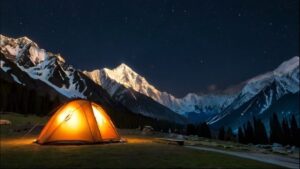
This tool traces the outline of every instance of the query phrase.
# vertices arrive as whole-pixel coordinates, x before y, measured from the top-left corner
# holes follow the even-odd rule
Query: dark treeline
[[[253,122],[252,124],[249,120],[243,127],[239,127],[238,130],[238,142],[245,144],[253,143],[254,144],[267,144],[269,143],[268,136],[266,130],[266,129],[263,123],[260,119],[255,119],[257,118],[253,117]]]
[[[5,81],[1,80],[0,83],[0,112],[14,112],[24,114],[28,114],[45,115],[49,113],[49,112],[60,104],[60,100],[58,96],[51,98],[49,94],[45,93],[39,93],[35,90],[33,89],[29,89],[21,85],[13,83],[9,83]]]
[[[201,123],[197,125],[192,124],[188,124],[186,128],[186,135],[196,135],[200,137],[211,138],[211,132],[209,127],[207,123],[203,122],[205,123]]]
[[[226,140],[237,141],[244,144],[250,144],[248,143],[257,144],[268,144],[279,143],[283,145],[294,145],[299,146],[300,141],[299,136],[300,138],[300,128],[298,127],[296,119],[294,115],[289,119],[283,118],[281,124],[275,112],[269,121],[270,132],[268,137],[267,131],[263,122],[259,119],[253,117],[252,121],[253,122],[249,121],[241,127],[238,128],[237,136],[234,135],[230,127],[225,131],[224,126],[219,129],[218,139],[222,140]]]
[[[299,146],[300,144],[300,128],[297,124],[297,123],[296,119],[294,115],[289,119],[283,118],[281,124],[276,114],[274,113],[271,119],[270,120],[270,143],[279,143],[285,145],[294,145]]]
[[[235,141],[235,139],[236,139],[234,134],[233,133],[232,129],[231,129],[229,126],[226,130],[225,127],[221,127],[218,134],[218,138],[219,140],[230,141]]]
[[[159,131],[168,132],[170,128],[173,131],[171,132],[181,133],[184,126],[183,124],[179,124],[177,123],[171,122],[164,120],[155,119],[148,117],[144,116],[140,114],[125,112],[108,112],[109,115],[116,126],[118,128],[124,128],[133,129],[140,128],[146,126],[151,126],[155,129],[153,130]]]

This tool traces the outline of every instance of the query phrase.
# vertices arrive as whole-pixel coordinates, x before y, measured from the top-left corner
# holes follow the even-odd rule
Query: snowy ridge
[[[0,44],[0,50],[5,56],[7,58],[16,63],[16,64],[20,69],[28,74],[31,78],[40,80],[44,82],[53,88],[60,93],[68,97],[74,97],[85,98],[84,91],[79,91],[77,82],[74,82],[74,77],[73,75],[75,71],[71,66],[64,64],[65,60],[59,55],[53,54],[44,50],[39,48],[38,45],[28,38],[26,37],[17,38],[17,39],[7,37],[0,35],[1,40]],[[60,86],[51,81],[51,78],[54,78],[54,73],[58,73],[60,77],[57,78],[63,81]],[[11,69],[3,66],[5,61],[1,61],[1,69],[5,71]],[[13,79],[18,83],[22,84],[15,75]],[[58,69],[60,71],[54,71]]]
[[[248,93],[253,95],[257,94],[260,90],[271,83],[275,80],[279,82],[284,82],[288,81],[289,82],[294,82],[288,85],[290,86],[286,86],[288,91],[290,91],[294,93],[298,91],[299,91],[299,56],[295,56],[289,60],[284,62],[280,65],[273,71],[260,75],[248,80],[247,83],[243,89],[243,93]]]
[[[263,114],[265,110],[269,108],[274,100],[278,100],[285,95],[290,93],[293,94],[299,92],[299,56],[296,56],[284,62],[280,65],[273,71],[257,76],[246,81],[246,83],[237,97],[223,112],[214,116],[209,120],[208,124],[213,124],[221,120],[232,113],[234,111],[240,108],[244,104],[249,101],[260,93],[263,93],[264,100],[264,104],[259,103],[260,109],[257,113],[259,114]],[[271,86],[276,86],[266,94],[263,90]],[[242,117],[246,111],[247,113],[247,108],[241,113]],[[253,104],[259,104],[257,103],[250,103]],[[253,105],[249,105],[250,108]]]
[[[299,58],[300,57],[296,56],[289,60],[284,62],[280,65],[274,71],[263,74],[255,77],[247,81],[247,83],[242,90],[241,94],[243,95],[247,95],[248,96],[246,100],[251,98],[252,97],[268,85],[275,81],[278,83],[283,85],[285,90],[282,94],[286,94],[284,93],[289,92],[295,93],[299,91]]]
[[[92,79],[96,83],[100,85],[107,90],[112,97],[122,84],[125,88],[130,88],[153,99],[154,100],[163,105],[178,113],[183,115],[188,112],[207,113],[205,114],[215,113],[219,113],[220,109],[225,107],[230,104],[233,99],[234,99],[234,95],[208,95],[200,96],[193,93],[188,93],[185,97],[181,98],[177,98],[170,94],[166,92],[161,92],[148,82],[145,78],[141,76],[124,63],[122,63],[117,67],[113,69],[103,68],[105,69],[90,71],[92,72],[84,71],[84,73]]]

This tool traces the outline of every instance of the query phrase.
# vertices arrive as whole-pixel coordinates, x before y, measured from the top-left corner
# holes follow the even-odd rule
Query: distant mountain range
[[[132,112],[156,119],[160,119],[183,124],[190,123],[196,123],[205,121],[213,127],[217,128],[221,126],[230,126],[235,129],[254,116],[264,119],[265,123],[273,112],[279,113],[281,117],[295,114],[300,123],[299,102],[299,57],[296,56],[287,61],[283,62],[280,66],[273,71],[257,76],[239,84],[230,92],[224,92],[220,94],[214,94],[198,95],[191,92],[182,98],[178,98],[166,92],[162,92],[152,85],[144,78],[124,63],[113,69],[104,68],[91,71],[81,71],[66,63],[63,57],[58,54],[51,53],[39,48],[36,43],[25,37],[16,39],[10,38],[1,35],[0,50],[0,72],[1,78],[26,86],[31,86],[51,92],[58,92],[62,97],[71,98],[85,98],[102,103],[108,107],[124,107]]]
[[[206,121],[212,126],[217,128],[223,126],[230,126],[235,129],[254,116],[262,118],[266,124],[273,112],[280,113],[279,117],[288,117],[293,114],[300,120],[299,111],[299,57],[297,56],[287,61],[283,62],[280,66],[273,71],[259,75],[237,85],[238,87],[232,92],[222,94],[202,95],[191,93],[182,98],[177,98],[166,92],[161,92],[148,82],[145,78],[141,76],[126,65],[122,64],[114,69],[110,69],[106,68],[89,72],[84,70],[84,73],[92,79],[92,80],[106,89],[111,96],[116,97],[120,99],[124,99],[124,93],[129,93],[133,91],[140,93],[147,96],[176,112],[187,117],[189,122],[196,123]],[[279,104],[282,106],[274,106]]]

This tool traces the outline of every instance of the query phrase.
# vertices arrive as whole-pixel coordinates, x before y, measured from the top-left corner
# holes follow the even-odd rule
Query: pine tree
[[[281,127],[282,126],[283,135],[282,140],[282,144],[287,145],[287,144],[291,144],[291,140],[290,142],[291,138],[290,129],[287,121],[286,118],[283,118],[282,123]]]
[[[210,129],[206,122],[203,122],[205,123],[200,123],[202,124],[198,125],[197,130],[198,136],[201,137],[211,138],[211,134]]]
[[[277,116],[276,113],[273,113],[273,115],[270,121],[270,142],[273,143],[281,143],[282,145],[283,141],[282,140],[283,136],[282,129]]]
[[[212,136],[211,137],[211,132],[208,124],[206,123],[205,122],[206,135],[207,138],[211,138]]]
[[[254,131],[251,123],[249,122],[251,121],[248,121],[246,126],[245,133],[245,143],[254,143]]]
[[[260,137],[259,139],[260,132],[259,134],[260,131],[258,130],[260,130],[258,126],[258,122],[254,116],[253,117],[253,142],[251,143],[258,144],[260,141]]]
[[[291,125],[290,129],[291,127],[290,131],[291,129],[291,143],[294,145],[299,146],[300,142],[300,135],[299,130],[296,119],[294,115],[292,115],[291,121],[290,123]]]
[[[268,144],[269,140],[268,142],[268,138],[267,134],[266,129],[262,121],[260,119],[256,121],[255,133],[255,137],[257,141],[256,144]]]
[[[186,128],[186,134],[189,135],[196,135],[197,133],[195,125],[191,124],[188,124]]]
[[[238,129],[238,141],[239,143],[243,143],[244,145],[245,141],[245,136],[242,128],[240,126]]]
[[[218,139],[221,140],[225,140],[225,129],[223,125],[219,130],[218,135]]]
[[[234,141],[233,133],[231,127],[228,127],[225,135],[225,140],[228,141]]]

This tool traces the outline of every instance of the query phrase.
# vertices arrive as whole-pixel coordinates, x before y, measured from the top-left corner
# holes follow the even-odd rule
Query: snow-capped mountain
[[[130,68],[124,63],[113,69],[103,68],[105,69],[90,71],[92,72],[85,71],[83,72],[95,82],[100,85],[105,89],[106,89],[111,96],[115,95],[116,91],[122,87],[126,90],[131,89],[149,97],[161,104],[180,114],[185,115],[190,112],[194,112],[210,116],[213,114],[219,113],[220,111],[231,103],[235,96],[236,95],[206,95],[200,96],[193,93],[188,93],[185,97],[181,98],[177,98],[170,94],[166,92],[162,92],[157,89],[152,85],[143,77]]]
[[[107,107],[107,109],[121,112],[128,111],[123,109],[128,109],[132,112],[157,119],[181,123],[185,123],[185,118],[167,108],[144,95],[140,95],[132,91],[128,93],[128,97],[124,92],[123,99],[115,100],[100,86],[79,70],[75,69],[72,65],[67,64],[63,57],[58,54],[54,54],[41,49],[37,44],[26,37],[15,39],[0,35],[1,40],[0,43],[0,68],[1,78],[9,79],[23,85],[34,86],[33,84],[26,83],[30,79],[41,82],[44,86],[48,86],[67,98],[86,98],[98,102]],[[132,95],[134,99],[139,98],[139,101],[132,101]]]
[[[15,39],[6,37],[1,34],[1,43],[0,50],[3,55],[9,60],[17,65],[20,69],[28,74],[32,79],[36,79],[42,81],[56,90],[67,97],[73,97],[86,98],[86,94],[87,95],[91,94],[91,91],[87,91],[86,84],[85,85],[86,79],[82,78],[82,73],[76,70],[70,65],[65,64],[65,60],[59,55],[53,54],[44,50],[39,48],[38,45],[26,37]]]
[[[220,113],[212,117],[208,122],[210,124],[214,126],[219,127],[223,125],[230,126],[236,128],[247,120],[253,116],[262,117],[266,120],[275,112],[270,112],[271,107],[275,104],[281,104],[281,110],[277,105],[276,112],[279,113],[299,114],[299,108],[290,110],[292,106],[289,104],[282,104],[280,102],[285,102],[283,98],[288,98],[292,102],[299,106],[299,102],[294,99],[299,100],[299,57],[295,56],[289,60],[282,63],[278,68],[273,71],[255,77],[247,81],[246,84],[238,95],[233,102]],[[286,97],[289,95],[291,97]]]
[[[111,96],[113,98],[127,107],[131,110],[135,112],[140,112],[145,115],[154,118],[166,119],[164,118],[167,117],[173,119],[177,121],[186,122],[186,119],[182,116],[172,111],[168,108],[159,103],[155,100],[142,92],[137,91],[137,88],[141,90],[146,89],[146,86],[151,86],[153,90],[157,90],[153,86],[149,85],[147,81],[136,73],[130,68],[124,64],[122,64],[114,70],[112,70],[105,68],[101,70],[95,70],[91,72],[84,71],[84,73],[92,79],[96,83],[103,87]]]

